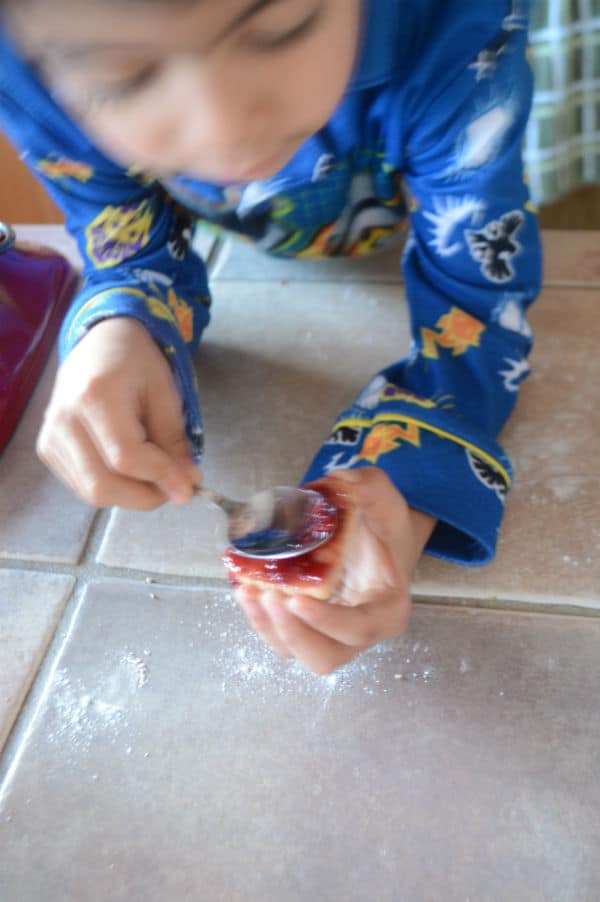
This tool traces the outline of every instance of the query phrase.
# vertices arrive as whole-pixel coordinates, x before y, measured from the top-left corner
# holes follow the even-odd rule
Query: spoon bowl
[[[276,486],[262,491],[243,502],[233,500],[209,488],[203,486],[197,489],[198,495],[224,511],[228,518],[228,540],[238,553],[251,558],[281,559],[299,556],[317,548],[333,536],[337,526],[336,508],[318,492],[285,486]]]

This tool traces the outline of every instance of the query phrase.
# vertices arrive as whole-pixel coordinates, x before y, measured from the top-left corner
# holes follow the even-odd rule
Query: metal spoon
[[[202,486],[197,489],[197,494],[223,510],[228,518],[228,539],[237,552],[247,557],[277,559],[299,556],[324,544],[335,532],[337,521],[335,508],[319,492],[290,487],[278,486],[257,493],[245,502],[235,501],[209,488]]]

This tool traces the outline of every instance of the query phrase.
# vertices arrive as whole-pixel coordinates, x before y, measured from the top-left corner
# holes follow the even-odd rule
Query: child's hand
[[[96,324],[73,350],[59,370],[37,445],[39,457],[84,500],[98,507],[115,505],[138,510],[153,509],[169,499],[179,504],[189,500],[200,477],[193,463],[185,436],[180,402],[168,362],[143,325],[130,318],[116,317]]]
[[[382,470],[371,467],[357,470],[336,471],[335,476],[345,480],[348,493],[355,501],[362,513],[361,521],[347,551],[345,580],[336,595],[352,607],[326,602],[303,596],[287,596],[275,589],[262,592],[254,588],[242,587],[235,592],[249,620],[262,638],[281,656],[297,658],[310,670],[318,674],[328,673],[355,657],[358,653],[385,639],[398,636],[407,629],[411,609],[410,586],[416,564],[435,525],[433,518],[410,508]]]

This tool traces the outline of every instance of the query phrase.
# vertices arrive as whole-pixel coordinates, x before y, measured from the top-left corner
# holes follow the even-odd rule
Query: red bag
[[[58,333],[59,327],[77,288],[78,275],[65,258],[52,249],[40,245],[15,243],[15,235],[10,227],[0,221],[0,452],[8,442],[32,392]]]

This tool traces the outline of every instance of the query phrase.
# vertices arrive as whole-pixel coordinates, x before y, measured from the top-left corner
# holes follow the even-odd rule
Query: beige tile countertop
[[[414,616],[407,636],[373,649],[334,675],[319,678],[271,654],[250,631],[228,592],[220,562],[222,522],[196,503],[146,514],[92,510],[70,495],[35,459],[33,446],[57,362],[51,359],[13,440],[0,459],[0,899],[4,902],[165,902],[303,902],[307,899],[391,902],[596,902],[600,885],[600,514],[600,416],[596,405],[600,375],[600,233],[546,233],[546,286],[530,317],[536,334],[533,368],[503,439],[517,473],[496,561],[487,568],[464,569],[428,559],[419,568]],[[271,261],[245,246],[199,235],[199,248],[210,263],[215,312],[197,363],[207,433],[206,480],[235,495],[271,483],[296,481],[333,418],[375,370],[403,354],[410,336],[396,252],[365,263]],[[21,227],[18,238],[45,241],[77,260],[73,243],[58,227]]]

